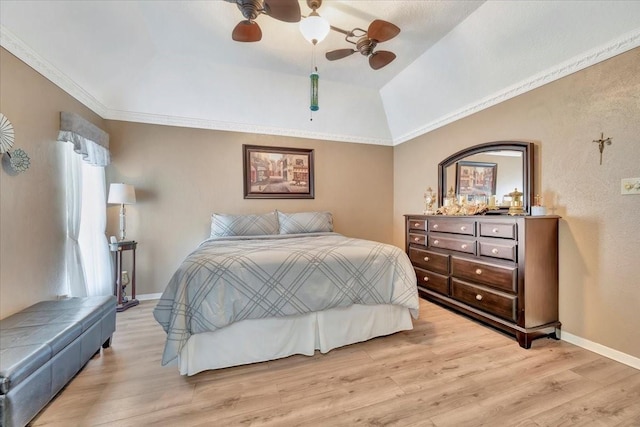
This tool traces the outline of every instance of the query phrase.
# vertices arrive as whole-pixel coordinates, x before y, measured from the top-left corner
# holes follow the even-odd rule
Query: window
[[[109,295],[113,293],[112,285],[113,281],[109,248],[105,233],[106,225],[106,188],[104,167],[109,164],[108,135],[103,131],[76,114],[61,112],[61,129],[57,140],[64,143],[66,218],[67,238],[65,259],[66,269],[66,284],[69,295],[79,297],[101,295]]]

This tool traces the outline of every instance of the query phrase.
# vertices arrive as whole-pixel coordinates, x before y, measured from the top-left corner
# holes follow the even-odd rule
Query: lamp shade
[[[314,45],[317,43],[322,41],[328,34],[330,30],[330,25],[328,21],[323,18],[314,10],[309,16],[300,22],[300,30],[305,39]]]
[[[136,203],[136,199],[134,187],[132,185],[121,183],[112,183],[109,188],[108,203],[111,204],[132,204]]]

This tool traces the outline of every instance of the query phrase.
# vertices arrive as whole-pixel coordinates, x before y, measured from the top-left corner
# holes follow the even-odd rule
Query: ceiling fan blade
[[[351,55],[352,54],[356,52],[356,51],[352,49],[347,48],[345,49],[339,49],[327,52],[326,51],[325,58],[331,61],[341,59]]]
[[[267,15],[284,22],[299,22],[301,19],[301,13],[300,6],[297,0],[265,0],[264,2]]]
[[[262,33],[260,28],[257,23],[246,20],[237,24],[232,33],[232,39],[239,42],[253,42],[260,41],[262,37]]]
[[[378,42],[383,42],[392,39],[400,33],[400,28],[393,24],[389,22],[381,20],[374,20],[370,25],[368,29],[368,37],[377,41]]]
[[[369,58],[369,63],[372,69],[377,70],[387,65],[394,60],[396,56],[393,52],[387,51],[377,51],[372,54]]]

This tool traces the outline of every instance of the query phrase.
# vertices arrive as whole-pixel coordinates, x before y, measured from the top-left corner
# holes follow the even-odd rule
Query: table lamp
[[[132,204],[136,203],[136,199],[134,187],[132,185],[121,183],[111,183],[107,202],[110,204],[120,204],[120,241],[125,241],[125,204]]]

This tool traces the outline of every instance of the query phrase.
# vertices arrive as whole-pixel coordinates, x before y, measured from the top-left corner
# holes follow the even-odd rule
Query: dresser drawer
[[[494,237],[508,239],[516,239],[516,223],[499,223],[479,222],[479,235],[483,237]]]
[[[415,230],[426,231],[427,229],[427,220],[421,219],[409,218],[408,221],[408,225],[410,230]]]
[[[478,243],[478,252],[480,256],[484,256],[503,259],[514,261],[516,261],[516,242],[507,240],[499,241],[480,240]]]
[[[409,233],[409,244],[411,244],[424,246],[428,245],[426,240],[427,236],[425,234],[415,233]]]
[[[438,234],[430,234],[428,237],[428,246],[434,248],[448,249],[451,250],[476,255],[476,240],[450,237],[444,237]]]
[[[517,270],[515,266],[511,267],[501,266],[452,257],[451,262],[451,274],[457,278],[485,284],[505,291],[516,292],[517,287]]]
[[[451,288],[451,296],[460,301],[494,315],[514,322],[517,321],[517,296],[494,290],[483,286],[480,286],[452,279]]]
[[[437,217],[434,219],[429,221],[428,227],[429,231],[432,231],[446,233],[451,233],[475,236],[475,220],[466,220],[462,219],[456,220],[450,220],[438,219]]]
[[[409,256],[412,264],[426,269],[432,271],[443,274],[449,274],[449,256],[442,254],[412,247],[409,250]]]
[[[446,295],[449,295],[449,278],[445,276],[429,271],[416,267],[414,267],[417,279],[417,285],[424,288]]]

